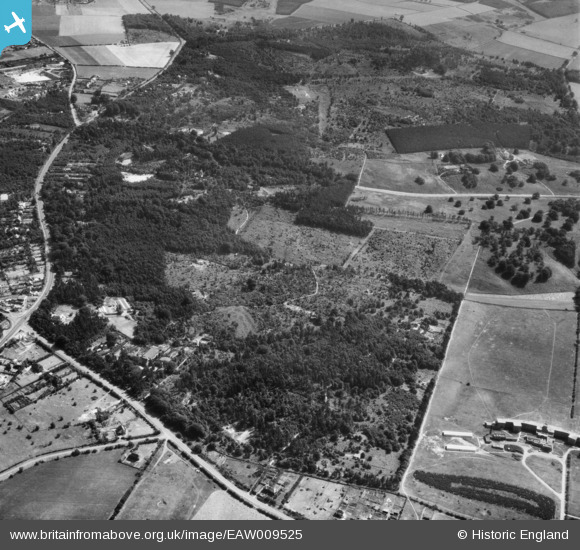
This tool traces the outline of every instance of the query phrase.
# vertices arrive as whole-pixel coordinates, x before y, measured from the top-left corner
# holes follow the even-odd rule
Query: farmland
[[[569,467],[568,471],[569,477],[567,485],[568,489],[567,502],[567,514],[575,518],[580,517],[580,452],[572,452],[569,456]]]
[[[108,519],[120,499],[133,483],[138,470],[118,462],[125,450],[114,450],[67,458],[42,464],[27,470],[0,484],[0,518],[4,520],[11,519],[68,519]]]
[[[192,519],[201,521],[212,520],[267,520],[270,519],[254,509],[250,508],[239,501],[235,499],[223,490],[219,490],[212,493],[206,501],[199,509]]]
[[[520,463],[507,454],[476,453],[471,455],[446,451],[440,433],[444,429],[467,431],[483,434],[483,421],[500,417],[531,419],[573,429],[577,427],[577,418],[570,419],[571,397],[570,385],[573,379],[576,314],[572,312],[545,311],[502,307],[464,302],[456,325],[461,328],[455,331],[433,398],[411,469],[471,476],[513,484],[550,495],[525,471]],[[408,475],[407,485],[415,495],[448,508],[460,510],[477,517],[507,518],[520,516],[494,506],[486,507],[476,502],[434,491]]]
[[[365,168],[360,182],[360,186],[382,189],[430,194],[431,193],[445,193],[450,191],[438,177],[434,162],[427,159],[425,155],[402,155],[398,157],[385,159],[371,159],[366,161]],[[421,183],[417,184],[417,178],[420,178]]]
[[[547,18],[553,18],[566,15],[580,13],[580,3],[576,0],[559,0],[556,2],[547,2],[543,0],[526,0],[522,3],[528,8]]]
[[[494,142],[497,146],[527,148],[530,140],[530,130],[528,126],[517,124],[491,124],[481,123],[472,125],[460,124],[454,125],[426,126],[403,128],[392,128],[387,130],[387,134],[398,153],[410,153],[445,149],[466,148],[482,148],[486,142]]]
[[[162,446],[153,457],[147,470],[123,506],[116,519],[123,520],[135,519],[162,520],[187,520],[191,519],[207,499],[217,488],[208,478],[165,446]]]
[[[578,32],[578,15],[575,14],[533,23],[521,28],[519,32],[524,33],[542,40],[562,45],[571,48],[577,48],[580,44],[580,38]]]

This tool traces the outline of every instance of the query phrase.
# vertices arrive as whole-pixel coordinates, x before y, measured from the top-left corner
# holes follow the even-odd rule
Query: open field
[[[571,57],[574,52],[574,48],[551,42],[538,38],[521,34],[517,32],[505,31],[500,38],[497,39],[500,43],[525,49],[540,53],[549,55],[563,59],[567,59]]]
[[[130,14],[145,14],[150,13],[139,0],[96,0],[93,2],[73,5],[69,4],[56,6],[57,15],[66,15],[73,11],[77,14],[81,14],[85,16],[100,16],[113,15],[120,16]]]
[[[240,233],[246,241],[253,242],[266,249],[271,249],[274,257],[298,264],[308,263],[341,264],[347,259],[349,255],[361,242],[359,238],[333,233],[320,229],[294,225],[294,214],[268,206],[263,206],[257,213],[252,215],[249,221]]]
[[[171,57],[170,52],[174,50],[177,46],[177,42],[166,42],[162,43],[138,44],[127,46],[108,45],[98,46],[78,46],[66,48],[66,55],[75,65],[105,65],[153,68],[160,68],[164,67]]]
[[[217,488],[210,480],[191,465],[185,462],[173,452],[165,447],[161,447],[152,460],[148,469],[141,480],[131,494],[116,519],[124,520],[128,519],[169,520],[189,520]]]
[[[207,0],[156,0],[152,4],[160,14],[168,14],[177,15],[183,17],[191,17],[197,19],[206,19],[215,16],[215,5]]]
[[[549,69],[555,69],[562,66],[565,59],[544,53],[534,51],[503,43],[496,40],[493,40],[484,44],[477,50],[486,55],[492,57],[496,56],[507,61],[511,61],[516,60],[520,62],[529,62],[541,67]]]
[[[532,453],[526,457],[525,461],[526,465],[532,469],[538,476],[557,492],[560,492],[562,488],[562,466],[561,462],[552,458],[548,455],[541,453]]]
[[[218,490],[211,494],[192,519],[197,520],[268,520],[268,517],[236,500],[226,492],[222,490]]]
[[[580,518],[580,452],[572,452],[570,455],[570,460],[567,503],[567,514],[575,517],[576,518]]]
[[[108,16],[91,17],[83,16],[64,16],[60,17],[59,36],[98,35],[112,35],[108,43],[116,42],[125,38],[125,31],[121,17],[110,15]]]
[[[522,464],[507,453],[494,454],[479,452],[471,454],[445,451],[441,431],[445,429],[484,433],[483,422],[500,417],[530,419],[577,430],[580,423],[579,418],[570,419],[571,387],[573,377],[576,313],[509,308],[463,302],[454,334],[432,400],[412,469],[481,477],[520,486],[552,496],[524,470]],[[407,479],[407,486],[412,494],[441,505],[477,517],[511,518],[520,516],[507,510],[443,493],[421,484],[410,475]]]
[[[150,68],[113,67],[112,66],[86,65],[79,65],[77,68],[77,74],[79,79],[88,78],[95,76],[102,80],[126,78],[139,78],[145,80],[153,77],[158,71],[158,69]]]
[[[357,255],[351,265],[380,268],[413,278],[428,279],[436,278],[439,273],[447,264],[461,240],[462,236],[461,232],[453,239],[403,231],[379,230],[374,232],[362,251]]]
[[[108,519],[116,505],[133,482],[138,471],[118,462],[125,450],[113,450],[67,458],[38,465],[0,484],[0,519],[67,519]]]
[[[502,32],[492,25],[468,19],[457,19],[451,22],[438,23],[429,25],[424,28],[432,33],[445,43],[458,47],[480,52],[482,45],[500,36]]]
[[[443,429],[482,432],[484,421],[502,417],[534,420],[578,431],[580,421],[577,417],[570,419],[576,322],[576,312],[533,310],[474,303],[465,301],[457,322],[458,327],[450,344],[446,361],[440,373],[440,379],[433,397],[432,406],[425,428],[430,433]]]
[[[437,176],[433,161],[425,159],[426,154],[416,154],[414,155],[403,155],[387,159],[368,159],[365,164],[365,169],[360,181],[361,186],[374,188],[430,194],[431,193],[445,193],[450,191]],[[421,184],[416,183],[416,178],[422,178],[425,182]]]
[[[575,14],[533,23],[519,29],[519,32],[550,42],[573,48],[580,46],[580,29],[578,21],[578,15]]]
[[[577,0],[560,0],[556,1],[536,0],[524,0],[523,3],[527,8],[547,18],[553,18],[570,14],[580,13],[580,2]]]

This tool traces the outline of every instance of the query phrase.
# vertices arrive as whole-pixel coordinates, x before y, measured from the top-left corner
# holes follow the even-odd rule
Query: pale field
[[[519,31],[546,41],[552,42],[573,48],[580,47],[580,28],[578,15],[574,14],[538,22],[522,27]]]
[[[340,484],[328,481],[324,481],[314,478],[304,477],[297,488],[293,492],[286,506],[287,509],[297,511],[307,519],[312,520],[329,520],[338,509],[342,499],[346,493],[347,487]]]
[[[171,14],[183,17],[190,17],[196,19],[207,19],[215,15],[215,4],[211,3],[206,0],[152,0],[152,4],[160,14]]]
[[[191,465],[187,463],[167,448],[161,448],[151,460],[151,465],[127,500],[117,518],[121,520],[189,520],[201,507],[210,494],[217,489],[216,485]]]
[[[398,155],[393,158],[385,159],[371,159],[366,161],[364,171],[360,181],[360,186],[383,189],[427,194],[434,193],[450,193],[450,188],[444,184],[436,174],[435,164],[424,154]],[[422,177],[425,183],[420,185],[415,182],[416,177]]]
[[[423,27],[439,23],[444,23],[468,16],[493,11],[494,8],[480,4],[476,2],[472,3],[461,4],[457,7],[448,7],[427,13],[418,13],[403,17],[403,22]]]
[[[137,44],[125,47],[113,45],[107,47],[108,51],[116,57],[121,62],[118,63],[130,67],[163,68],[167,63],[171,56],[170,52],[175,50],[178,46],[178,42],[170,41],[172,42],[163,42],[148,44]]]
[[[508,61],[515,59],[521,62],[531,62],[541,67],[551,69],[559,68],[563,62],[563,58],[515,46],[511,46],[495,40],[493,40],[479,47],[477,51],[489,56],[497,56]]]
[[[268,520],[268,517],[236,500],[226,492],[222,490],[218,490],[211,494],[192,519],[199,520]]]
[[[79,65],[77,68],[77,74],[79,79],[88,78],[95,76],[102,80],[136,78],[146,80],[153,77],[159,70],[155,68],[143,68],[117,67],[93,65]]]
[[[514,46],[540,53],[549,55],[563,59],[567,59],[571,57],[574,51],[574,48],[558,44],[530,36],[523,35],[517,32],[505,31],[500,38],[496,39],[501,43],[511,46]]]
[[[95,0],[94,2],[84,5],[76,6],[75,9],[80,10],[82,15],[92,15],[96,16],[109,15],[114,15],[119,16],[130,14],[146,14],[151,12],[138,0]],[[56,9],[61,9],[64,16],[64,12],[67,8],[67,6],[60,6]]]
[[[62,16],[60,19],[59,36],[66,36],[87,35],[104,34],[108,34],[125,37],[125,31],[121,17],[115,16],[100,16],[96,17],[78,16]]]
[[[465,19],[457,19],[450,22],[431,24],[425,27],[428,31],[433,33],[441,40],[449,44],[454,46],[471,50],[476,50],[480,49],[482,45],[500,36],[502,31],[488,24]]]

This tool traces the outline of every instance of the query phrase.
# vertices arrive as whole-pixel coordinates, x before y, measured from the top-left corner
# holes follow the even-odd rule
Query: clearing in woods
[[[240,233],[246,241],[252,242],[265,249],[270,249],[275,257],[296,264],[312,263],[316,264],[341,265],[346,261],[350,254],[361,242],[360,238],[334,233],[320,229],[296,225],[294,224],[295,214],[266,205],[261,207],[257,213],[253,214],[248,222]]]
[[[118,462],[126,450],[118,449],[62,459],[35,466],[5,481],[0,484],[0,519],[28,519],[41,520],[56,519],[70,519],[104,520],[108,519],[119,501],[132,485],[139,470]]]

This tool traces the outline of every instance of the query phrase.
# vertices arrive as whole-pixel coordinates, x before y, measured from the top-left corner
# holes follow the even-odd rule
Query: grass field
[[[111,39],[108,43],[115,42],[125,37],[125,31],[121,17],[110,15],[108,16],[91,17],[81,16],[64,16],[60,18],[59,35],[64,36],[91,35],[101,34],[106,35],[112,35],[116,38]]]
[[[524,5],[528,8],[544,17],[551,18],[572,14],[579,13],[580,11],[580,4],[579,0],[560,0],[556,1],[536,0],[524,0]]]
[[[530,419],[577,430],[580,423],[579,418],[570,419],[571,387],[573,376],[576,313],[511,308],[463,302],[446,358],[436,387],[412,468],[436,472],[482,477],[513,484],[552,496],[508,453],[489,454],[481,451],[474,454],[446,452],[440,432],[445,429],[467,431],[483,435],[483,422],[500,417]],[[520,516],[504,509],[479,503],[436,491],[414,480],[409,475],[407,486],[411,493],[442,506],[480,518],[508,518]]]
[[[366,187],[428,194],[433,193],[449,193],[449,188],[436,176],[436,169],[432,161],[426,158],[426,154],[410,154],[387,159],[370,159],[366,161],[364,173],[361,178],[360,185]],[[424,180],[424,184],[418,184],[415,180],[420,177]]]
[[[218,490],[211,494],[192,519],[204,521],[205,520],[267,520],[270,519],[256,510],[249,507],[234,498],[224,491]]]
[[[341,265],[360,242],[359,238],[333,233],[320,229],[294,225],[294,214],[268,206],[264,206],[253,216],[240,233],[246,241],[253,242],[266,249],[271,249],[274,257],[298,264],[311,263],[337,264]]]
[[[501,35],[501,31],[495,27],[489,24],[465,19],[457,19],[451,22],[438,23],[429,25],[424,28],[446,43],[458,47],[476,51],[481,49],[481,46]]]
[[[574,48],[551,42],[532,36],[528,36],[512,31],[505,31],[500,38],[497,39],[500,43],[525,49],[540,53],[549,55],[563,59],[567,59],[571,57],[574,51]]]
[[[579,418],[571,419],[572,389],[576,319],[576,312],[532,310],[464,302],[435,393],[426,430],[455,429],[481,432],[484,421],[500,417],[536,420],[575,430],[580,426]]]
[[[570,461],[568,487],[567,508],[567,514],[574,516],[575,519],[580,518],[580,452],[570,453]]]
[[[97,407],[105,408],[118,401],[85,379],[79,379],[64,389],[12,414],[3,406],[0,407],[0,430],[2,434],[0,446],[0,471],[29,458],[50,451],[71,448],[94,441],[90,431],[80,420],[82,416]]]
[[[191,17],[197,19],[205,19],[215,15],[215,9],[214,4],[209,2],[206,0],[155,0],[154,4],[157,11],[162,14],[171,14],[183,17]]]
[[[137,470],[118,462],[125,450],[114,450],[68,458],[50,462],[36,466],[0,484],[0,519],[67,519],[108,519],[116,505],[134,481]]]
[[[208,478],[168,449],[162,446],[152,459],[149,468],[128,499],[116,519],[124,520],[128,519],[143,520],[189,520],[217,488]]]
[[[150,68],[113,67],[109,66],[89,65],[79,65],[77,68],[77,74],[79,78],[90,78],[96,75],[99,79],[104,80],[124,78],[139,78],[145,80],[153,77],[158,71],[158,69]]]
[[[577,48],[580,44],[580,29],[577,15],[573,14],[534,23],[521,28],[519,32],[527,34],[540,39],[572,48]]]
[[[507,61],[513,61],[514,59],[520,62],[530,62],[541,67],[549,69],[555,69],[561,67],[564,61],[562,58],[518,47],[505,44],[496,40],[493,40],[482,45],[480,51],[484,54],[492,57],[496,56]]]
[[[557,492],[561,492],[562,488],[562,465],[559,461],[552,458],[548,455],[541,453],[534,453],[526,457],[526,464],[544,481]]]

